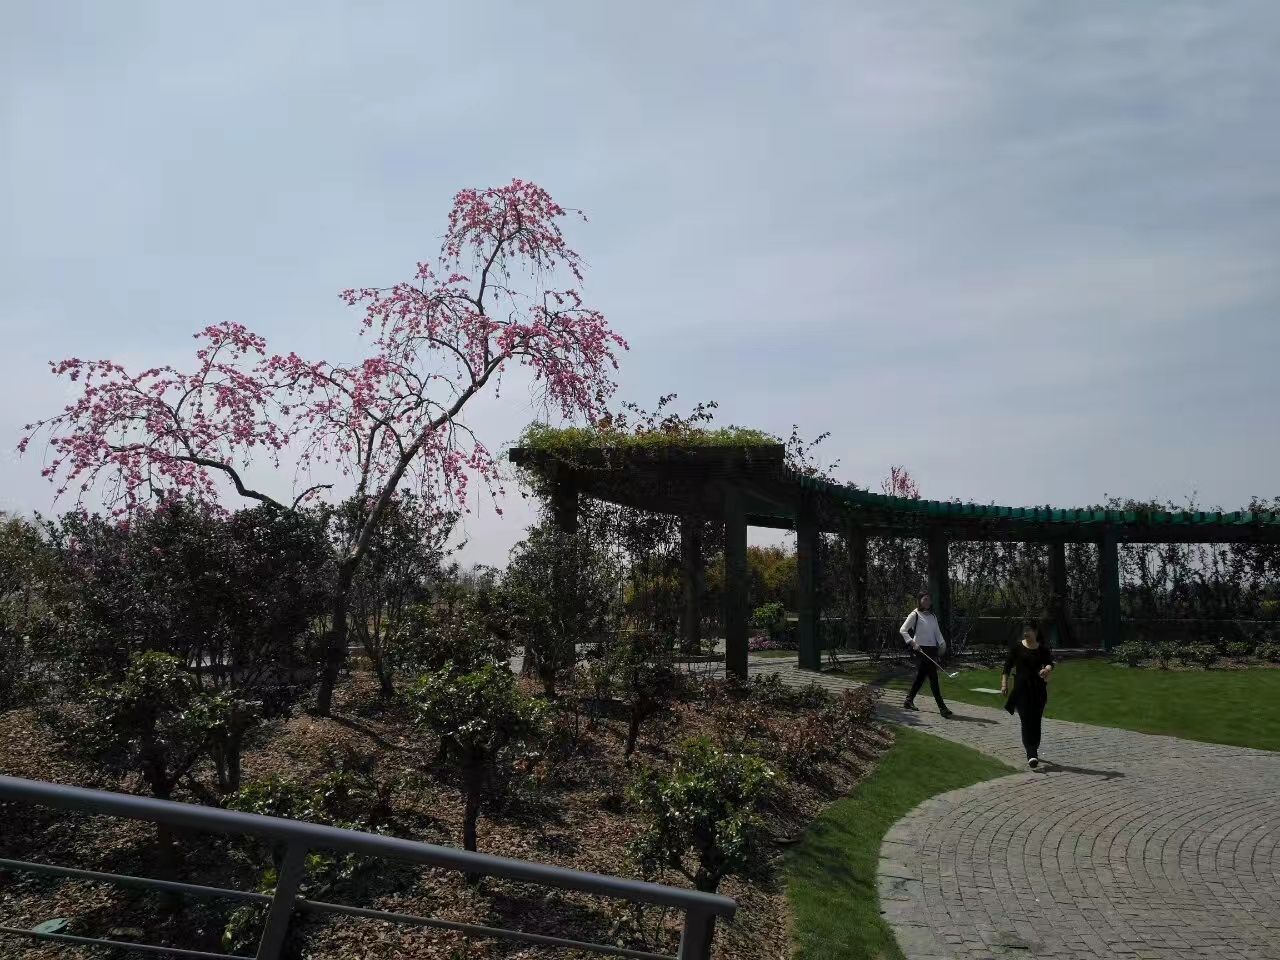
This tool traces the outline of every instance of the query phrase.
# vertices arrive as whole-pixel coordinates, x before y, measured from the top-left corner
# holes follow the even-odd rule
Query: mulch
[[[672,747],[687,736],[706,733],[729,743],[745,732],[767,748],[816,707],[765,707],[720,696],[683,702],[647,724],[630,764],[621,757],[626,727],[620,718],[604,718],[592,730],[585,715],[561,714],[559,747],[551,751],[480,818],[480,851],[604,874],[638,876],[626,849],[640,829],[624,798],[626,786],[642,768],[668,765]],[[394,781],[392,835],[457,847],[462,833],[461,791],[448,770],[432,769],[436,746],[418,734],[395,707],[380,707],[368,675],[356,672],[339,691],[331,718],[300,714],[265,724],[244,756],[244,782],[274,775],[306,782],[331,769],[335,755],[350,753],[373,761],[378,780]],[[383,862],[362,871],[342,890],[341,901],[365,907],[675,953],[680,917],[656,908],[642,910],[581,894],[491,879],[474,888],[452,872]],[[748,879],[725,879],[719,892],[738,900],[739,916],[718,929],[714,956],[726,960],[778,960],[791,955],[782,863],[785,852],[827,804],[848,792],[871,769],[890,741],[887,731],[867,722],[841,760],[812,769],[802,782],[785,781],[765,812],[769,839]],[[174,905],[155,893],[95,882],[0,871],[0,925],[28,929],[53,918],[68,919],[67,933],[144,941],[218,952],[232,902],[186,899]],[[0,803],[0,857],[153,877],[164,873],[151,824]],[[454,932],[357,918],[309,915],[295,926],[301,957],[322,960],[586,957],[590,954],[469,938]],[[80,719],[73,705],[55,711],[22,709],[0,714],[0,772],[14,776],[131,792],[145,792],[137,776],[114,780],[75,757],[73,732]],[[242,840],[184,832],[178,834],[178,879],[215,886],[254,890],[263,868]],[[0,937],[0,956],[103,958],[103,950]],[[174,799],[214,804],[212,770],[199,770]],[[689,887],[683,876],[670,871],[661,882]]]

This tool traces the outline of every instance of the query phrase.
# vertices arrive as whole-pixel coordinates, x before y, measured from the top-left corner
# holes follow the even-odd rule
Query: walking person
[[[1041,639],[1039,628],[1028,624],[1020,641],[1012,645],[1001,673],[1001,695],[1007,695],[1006,709],[1012,714],[1016,711],[1020,718],[1022,739],[1030,768],[1035,769],[1040,765],[1039,752],[1041,741],[1042,720],[1047,700],[1047,684],[1054,665],[1054,659],[1049,645]],[[1013,692],[1008,696],[1008,678],[1012,671],[1014,678]]]
[[[917,710],[913,700],[927,679],[942,718],[951,718],[952,713],[945,704],[941,693],[936,663],[945,651],[945,643],[937,618],[932,609],[931,596],[927,592],[919,597],[917,608],[908,615],[900,629],[901,635],[915,653],[917,664],[917,673],[903,706],[909,710]]]

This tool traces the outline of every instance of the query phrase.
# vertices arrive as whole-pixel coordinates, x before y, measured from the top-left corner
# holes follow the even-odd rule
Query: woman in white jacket
[[[917,673],[904,704],[904,709],[917,710],[913,700],[927,678],[933,695],[942,717],[949,718],[952,714],[942,698],[936,664],[945,650],[945,644],[936,615],[932,611],[931,595],[925,593],[919,597],[918,607],[909,614],[900,629],[901,635],[915,653],[917,664]]]

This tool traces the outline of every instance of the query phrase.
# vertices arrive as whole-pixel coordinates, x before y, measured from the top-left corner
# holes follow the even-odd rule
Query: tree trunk
[[[464,850],[477,852],[477,826],[482,796],[483,780],[483,770],[477,763],[469,763],[463,768],[464,791],[464,815],[463,840]],[[478,884],[482,878],[479,874],[467,874],[467,883]]]
[[[226,774],[226,784],[228,793],[235,793],[240,789],[242,777],[241,772],[241,759],[243,747],[243,734],[235,733],[229,737],[225,760]]]
[[[328,716],[331,712],[333,692],[346,657],[349,599],[355,571],[355,562],[349,558],[340,564],[333,602],[331,629],[326,639],[321,678],[317,695],[316,712],[319,716]]]
[[[628,736],[624,753],[624,758],[629,759],[632,755],[636,747],[642,720],[642,714],[639,708],[633,707],[630,717]]]
[[[380,696],[385,700],[391,700],[394,696],[394,688],[390,670],[379,659],[376,663],[377,671],[380,687]]]

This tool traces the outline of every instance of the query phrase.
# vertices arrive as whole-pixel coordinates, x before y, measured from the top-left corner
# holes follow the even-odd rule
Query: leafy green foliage
[[[159,650],[179,658],[208,688],[240,690],[249,699],[261,699],[269,714],[287,708],[297,691],[294,674],[309,660],[308,643],[313,622],[326,611],[331,583],[330,551],[321,524],[305,514],[262,507],[229,515],[207,505],[176,502],[139,514],[127,525],[75,512],[46,527],[67,572],[67,586],[56,614],[63,625],[61,669],[72,690],[103,678],[120,678],[134,653]]]
[[[627,634],[609,652],[604,661],[602,675],[596,681],[628,706],[629,721],[624,756],[630,758],[635,750],[642,724],[668,707],[679,691],[679,678],[670,653],[660,637],[650,632],[633,631]]]
[[[750,624],[754,629],[763,630],[772,639],[776,639],[786,626],[786,613],[785,606],[779,602],[771,602],[757,607],[752,614]]]
[[[191,721],[206,732],[206,743],[210,756],[214,763],[219,789],[224,793],[233,793],[241,787],[241,757],[247,735],[262,720],[262,703],[241,698],[233,690],[214,693],[197,697],[190,710]]]
[[[1228,657],[1238,660],[1246,659],[1252,656],[1254,652],[1254,643],[1244,640],[1226,643],[1223,648],[1223,653]]]
[[[1209,670],[1221,657],[1221,652],[1215,645],[1207,643],[1196,643],[1182,647],[1178,652],[1178,658],[1184,663],[1196,665]]]
[[[556,454],[569,458],[576,452],[596,450],[638,451],[680,447],[690,448],[711,447],[750,449],[782,444],[781,439],[761,431],[736,427],[708,428],[651,429],[636,433],[610,427],[599,428],[579,427],[557,428],[535,423],[526,428],[520,439],[519,446],[542,453]]]
[[[683,743],[670,773],[649,772],[639,778],[631,793],[645,829],[632,845],[632,852],[647,875],[658,876],[663,869],[674,869],[686,876],[701,891],[715,891],[725,876],[741,873],[750,863],[753,850],[758,849],[762,826],[755,810],[774,782],[775,774],[759,757],[724,752],[708,739],[700,738]]]
[[[486,608],[484,599],[473,594],[464,594],[448,603],[438,600],[408,607],[387,631],[384,647],[385,663],[389,669],[402,676],[418,676],[439,671],[451,664],[456,671],[466,673],[485,665],[506,661],[510,655],[510,644],[504,636],[499,635],[494,608]]]
[[[554,697],[559,676],[576,666],[578,644],[601,644],[614,621],[618,594],[618,571],[610,556],[583,531],[568,534],[547,520],[532,529],[527,538],[513,549],[503,584],[514,636],[524,647],[527,664],[538,676],[548,697]]]
[[[396,784],[379,780],[373,765],[350,754],[333,758],[334,768],[311,784],[275,776],[249,783],[227,799],[226,808],[248,813],[299,820],[347,829],[377,832],[386,826],[391,816],[391,798]],[[376,859],[317,851],[307,855],[302,895],[321,898],[346,891],[357,878],[385,862]],[[265,916],[265,907],[253,905],[236,909],[229,918],[222,935],[222,949],[234,953],[251,949],[260,935]],[[258,890],[268,893],[274,891],[283,857],[284,847],[249,838],[247,851],[255,860],[268,862],[262,869]]]
[[[439,738],[443,755],[462,772],[464,799],[464,848],[477,850],[477,823],[482,804],[501,774],[510,772],[523,750],[539,742],[544,727],[545,705],[521,692],[513,675],[506,665],[488,664],[468,673],[458,673],[451,665],[420,677],[405,693],[416,723]]]
[[[1259,644],[1255,651],[1256,656],[1261,660],[1272,663],[1280,663],[1280,642],[1271,640]]]
[[[1151,654],[1146,644],[1138,641],[1130,641],[1117,645],[1110,653],[1110,659],[1115,662],[1123,663],[1131,667],[1138,667],[1143,662],[1150,658]]]
[[[444,563],[450,552],[448,545],[459,519],[458,511],[442,511],[420,496],[404,491],[391,499],[354,575],[348,607],[349,631],[361,644],[379,680],[382,695],[389,698],[394,692],[394,672],[391,631],[403,622],[412,605],[430,605],[437,589],[448,579]],[[354,541],[367,515],[367,503],[354,497],[339,505],[332,514],[331,527],[335,545]]]
[[[49,653],[49,641],[54,633],[54,625],[50,612],[50,600],[59,583],[56,555],[35,526],[21,519],[0,514],[0,711],[34,702],[44,693],[40,659]]]
[[[92,688],[87,701],[93,719],[82,744],[101,762],[119,770],[139,770],[155,798],[168,799],[180,778],[189,770],[209,740],[216,711],[191,674],[173,656],[155,651],[133,655],[121,680]]]
[[[788,710],[827,706],[831,700],[831,694],[814,682],[802,687],[794,687],[784,683],[780,674],[768,673],[754,675],[750,681],[750,695],[753,700],[765,706]]]

